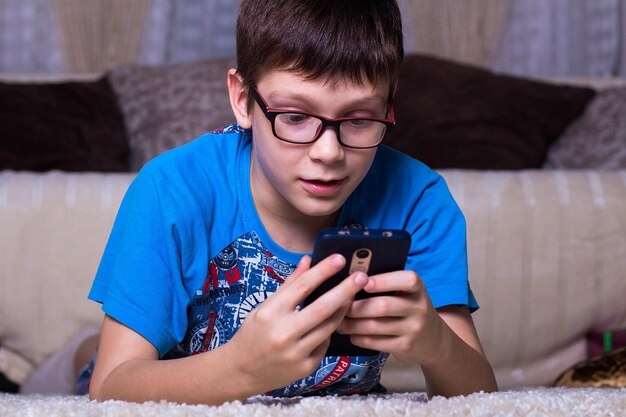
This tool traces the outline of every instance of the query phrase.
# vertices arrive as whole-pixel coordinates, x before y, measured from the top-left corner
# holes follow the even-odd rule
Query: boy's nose
[[[319,160],[325,164],[329,164],[344,158],[344,148],[339,142],[336,129],[333,127],[327,127],[316,141],[312,143],[309,150],[309,154],[312,159]]]

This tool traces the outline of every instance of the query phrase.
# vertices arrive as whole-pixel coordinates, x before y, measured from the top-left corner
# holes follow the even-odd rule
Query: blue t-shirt
[[[90,293],[89,298],[102,304],[104,312],[140,334],[155,346],[162,358],[174,358],[203,352],[228,342],[251,310],[270,297],[293,271],[303,254],[288,251],[276,244],[265,230],[253,203],[250,186],[250,164],[252,141],[250,131],[231,125],[224,129],[204,136],[155,158],[144,167],[130,186],[123,200]],[[451,304],[468,306],[472,311],[478,307],[469,287],[467,277],[465,222],[442,177],[421,163],[386,146],[380,146],[368,174],[347,200],[341,211],[338,226],[358,224],[363,227],[405,229],[413,238],[406,268],[417,272],[423,280],[435,308]],[[271,395],[284,396],[364,393],[377,389],[382,368],[389,354],[380,352],[377,356],[325,357],[313,374],[286,387],[271,391]]]

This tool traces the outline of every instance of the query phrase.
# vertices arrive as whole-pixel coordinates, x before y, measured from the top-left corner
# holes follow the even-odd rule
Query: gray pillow
[[[584,113],[579,119],[572,123],[548,151],[545,168],[560,169],[584,169],[613,170],[626,168],[626,87],[601,89],[587,107]]]
[[[130,170],[138,170],[148,161],[163,152],[186,143],[202,134],[224,126],[234,121],[228,97],[226,82],[228,69],[236,66],[233,58],[227,58],[184,64],[157,66],[145,66],[133,65],[113,69],[107,76],[117,96],[127,130],[130,150]]]

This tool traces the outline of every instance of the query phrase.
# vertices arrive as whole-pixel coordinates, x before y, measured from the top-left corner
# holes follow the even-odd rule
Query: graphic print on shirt
[[[168,356],[177,357],[197,354],[216,348],[230,340],[251,311],[271,296],[295,269],[296,265],[285,262],[273,255],[263,244],[256,233],[250,232],[235,240],[214,257],[209,263],[208,274],[202,287],[197,290],[188,310],[188,330],[183,340]],[[363,357],[324,357],[317,371],[303,379],[269,393],[275,396],[290,396],[314,393],[319,395],[363,393],[371,390],[378,385],[381,370],[389,354],[381,353],[375,356]]]

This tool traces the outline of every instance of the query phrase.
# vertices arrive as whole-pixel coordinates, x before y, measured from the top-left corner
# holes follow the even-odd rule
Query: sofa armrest
[[[586,356],[586,334],[591,330],[626,328],[626,175],[626,171],[603,172],[597,171],[536,170],[532,171],[483,171],[441,170],[452,192],[466,217],[470,284],[481,307],[473,316],[485,351],[494,368],[499,385],[503,388],[550,384],[561,372]],[[383,383],[393,390],[424,389],[424,382],[418,367],[409,368],[390,359],[383,373]]]

